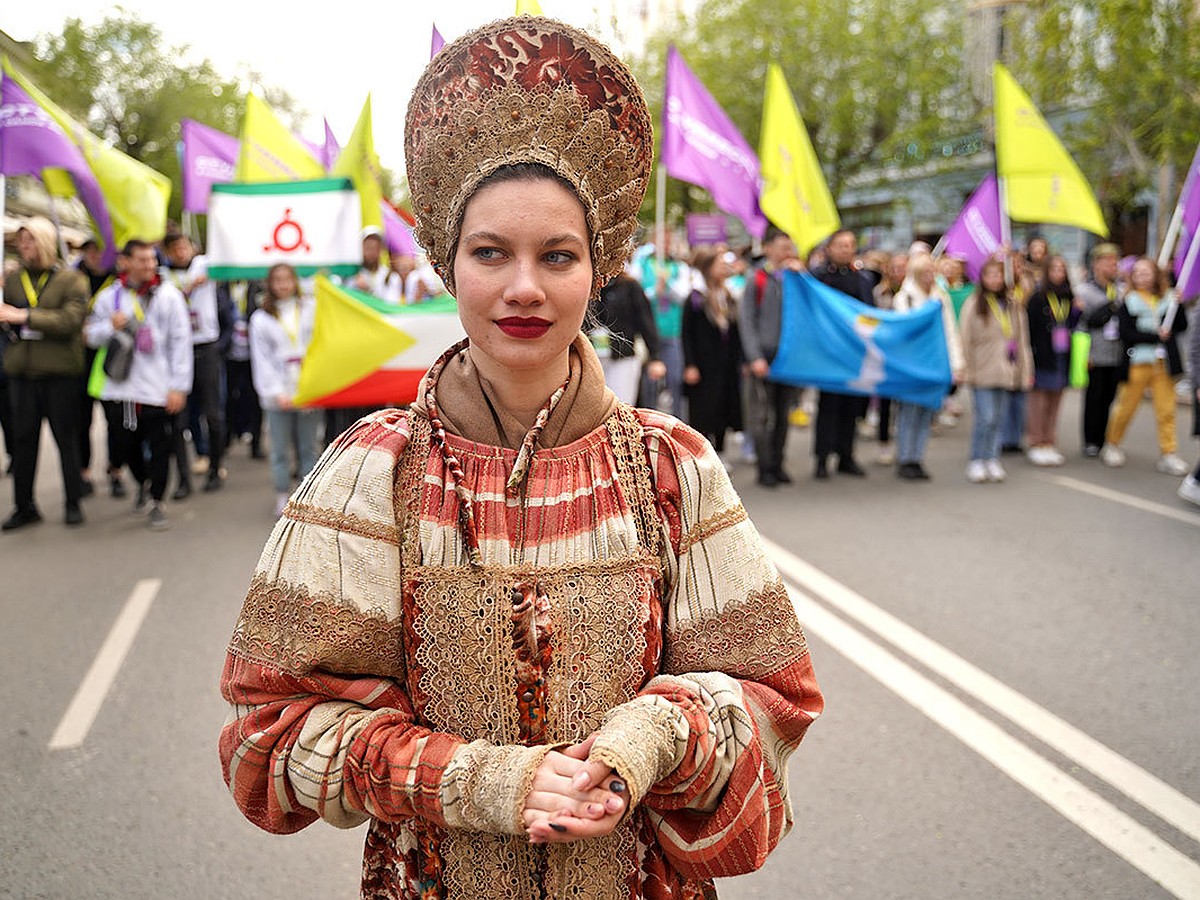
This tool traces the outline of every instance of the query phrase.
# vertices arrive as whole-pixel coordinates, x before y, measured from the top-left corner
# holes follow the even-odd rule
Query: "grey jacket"
[[[1116,309],[1120,301],[1119,295],[1114,301],[1110,299],[1105,289],[1100,287],[1095,281],[1089,280],[1075,290],[1075,297],[1083,302],[1084,306],[1078,328],[1091,333],[1091,346],[1088,365],[1106,367],[1118,366],[1122,363],[1125,352],[1119,334],[1119,324],[1116,314]]]
[[[768,276],[762,290],[762,296],[758,297],[758,273],[761,268],[756,268],[747,279],[739,309],[739,328],[745,359],[751,362],[761,358],[770,363],[779,349],[782,309],[782,287],[781,272],[776,272]]]

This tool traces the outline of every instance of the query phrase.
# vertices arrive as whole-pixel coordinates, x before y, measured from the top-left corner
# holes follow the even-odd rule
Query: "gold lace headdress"
[[[416,237],[453,293],[453,260],[465,205],[482,180],[504,165],[540,162],[572,184],[583,206],[591,238],[594,294],[621,270],[631,250],[637,212],[646,191],[652,160],[652,125],[642,92],[626,66],[605,46],[582,31],[545,17],[522,16],[492,23],[444,46],[429,64],[414,91],[407,111],[405,147],[408,179],[416,222]]]

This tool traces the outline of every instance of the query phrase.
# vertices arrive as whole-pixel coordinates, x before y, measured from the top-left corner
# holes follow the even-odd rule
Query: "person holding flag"
[[[6,278],[0,310],[0,325],[18,338],[2,355],[12,400],[13,432],[9,449],[13,459],[14,510],[0,527],[7,532],[42,521],[34,499],[34,484],[43,421],[48,420],[59,452],[65,495],[65,524],[75,526],[84,522],[80,503],[83,493],[78,442],[78,381],[85,365],[81,328],[87,309],[87,280],[78,271],[65,267],[59,258],[55,225],[43,217],[33,217],[18,229],[17,243],[21,266]]]
[[[234,799],[250,821],[274,833],[292,833],[321,818],[342,828],[368,822],[361,894],[374,898],[493,900],[557,896],[672,900],[713,895],[713,879],[758,868],[790,828],[786,761],[823,707],[803,634],[785,587],[711,445],[671,416],[622,404],[605,385],[599,359],[581,330],[590,299],[627,263],[653,156],[652,125],[640,88],[615,54],[581,31],[546,18],[522,17],[489,24],[442,47],[416,85],[407,113],[405,155],[419,237],[453,295],[466,335],[430,367],[413,408],[376,413],[339,438],[299,489],[265,548],[228,648],[220,689],[230,705],[219,754]]]
[[[1088,374],[1082,413],[1083,453],[1086,458],[1098,458],[1108,430],[1110,412],[1120,380],[1120,372],[1125,353],[1120,340],[1120,331],[1117,313],[1121,297],[1116,281],[1120,254],[1120,248],[1111,243],[1103,243],[1094,247],[1090,252],[1091,278],[1077,289],[1076,296],[1084,304],[1077,328],[1089,334]]]

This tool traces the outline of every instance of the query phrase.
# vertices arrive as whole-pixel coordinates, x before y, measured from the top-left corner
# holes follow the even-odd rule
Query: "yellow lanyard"
[[[248,301],[248,282],[241,281],[231,284],[230,291],[240,318],[244,320],[246,316]]]
[[[1070,303],[1066,301],[1060,301],[1056,294],[1052,292],[1047,292],[1047,299],[1051,308],[1052,314],[1056,322],[1061,325],[1066,321],[1070,307]]]
[[[282,314],[278,319],[293,348],[298,348],[299,344],[300,320],[300,307],[299,298],[296,298],[292,318],[292,326],[291,328],[285,323]]]
[[[986,295],[986,300],[992,312],[1000,326],[1003,334],[1006,339],[1011,340],[1013,335],[1013,330],[1011,317],[1007,308],[1002,309],[997,301],[991,294]]]
[[[36,290],[27,270],[21,269],[21,278],[28,303],[30,308],[37,308],[38,304],[39,296],[45,285],[49,277],[49,272],[43,273],[37,283]]]
[[[101,292],[114,283],[116,279],[114,275],[109,275],[98,289],[91,296],[88,303],[88,309],[89,313],[93,310],[97,298]]]
[[[1115,284],[1110,282],[1106,288],[1106,295],[1107,299],[1110,304],[1115,303],[1117,295]]]
[[[145,313],[138,299],[136,292],[130,294],[132,309],[135,317],[139,323],[145,322]],[[120,294],[122,289],[118,287],[118,292],[115,301],[115,306],[118,311],[120,308]]]

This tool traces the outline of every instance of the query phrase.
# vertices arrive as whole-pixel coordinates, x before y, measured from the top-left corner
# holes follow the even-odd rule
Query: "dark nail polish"
[[[610,782],[609,788],[613,792],[619,794],[626,792],[626,786],[624,782],[619,779],[615,779]]]
[[[565,833],[568,831],[567,826],[556,823],[548,823],[551,828],[557,832],[561,833]]]

